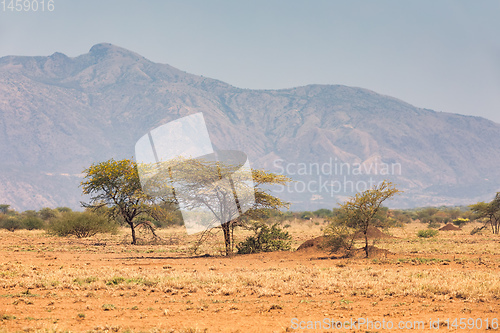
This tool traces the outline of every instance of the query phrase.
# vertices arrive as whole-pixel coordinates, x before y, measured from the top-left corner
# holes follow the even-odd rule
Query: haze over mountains
[[[389,205],[403,207],[464,204],[491,199],[500,185],[500,125],[485,119],[417,108],[399,100],[364,89],[335,85],[315,85],[279,90],[251,90],[237,88],[223,82],[186,73],[167,65],[154,63],[133,52],[108,44],[97,44],[86,54],[73,58],[57,52],[48,57],[7,56],[0,59],[0,203],[7,203],[20,210],[62,206],[77,208],[82,199],[79,185],[82,171],[93,162],[133,157],[135,142],[149,130],[175,119],[202,111],[215,149],[238,149],[247,153],[253,167],[288,173],[297,181],[289,189],[277,188],[277,194],[293,203],[292,209],[331,208],[338,202],[373,181],[389,178],[406,191]]]

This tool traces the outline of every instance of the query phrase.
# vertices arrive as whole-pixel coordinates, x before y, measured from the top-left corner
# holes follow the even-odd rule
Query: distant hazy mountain
[[[391,205],[405,207],[420,205],[465,204],[490,198],[500,187],[500,125],[482,118],[443,113],[414,107],[399,100],[364,89],[335,85],[314,85],[282,90],[256,90],[240,89],[216,80],[189,74],[167,65],[154,63],[133,52],[108,44],[97,44],[88,53],[72,59],[58,52],[48,57],[7,56],[0,59],[0,203],[8,203],[19,209],[35,209],[45,206],[68,206],[76,208],[82,199],[78,186],[83,169],[93,162],[134,156],[135,142],[149,130],[167,122],[197,112],[203,112],[215,149],[238,149],[247,153],[254,167],[290,174],[297,181],[288,189],[276,188],[282,197],[293,202],[293,209],[331,208],[340,200],[374,181],[389,178],[406,191]]]

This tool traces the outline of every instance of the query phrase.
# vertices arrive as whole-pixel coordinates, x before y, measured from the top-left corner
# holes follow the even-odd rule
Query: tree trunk
[[[231,250],[230,248],[231,253],[234,253],[234,234],[235,222],[233,221],[228,223],[230,223],[230,228]]]
[[[368,244],[367,231],[365,228],[364,232],[365,242],[365,249],[364,247],[366,256],[367,259],[369,255]]]
[[[228,222],[221,225],[224,233],[225,246],[226,256],[228,256],[230,252],[231,248],[231,243],[230,226],[230,222]]]
[[[132,243],[130,244],[135,245],[136,245],[136,239],[135,228],[133,222],[128,222],[129,226],[130,224],[131,229],[132,239]]]

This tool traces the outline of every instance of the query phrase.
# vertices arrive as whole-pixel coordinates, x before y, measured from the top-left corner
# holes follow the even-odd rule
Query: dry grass
[[[234,270],[229,274],[212,270],[200,273],[197,269],[180,271],[169,269],[163,271],[143,269],[139,272],[135,268],[109,267],[96,268],[72,267],[56,267],[52,270],[19,263],[7,263],[0,265],[0,287],[4,290],[25,290],[23,293],[1,295],[8,298],[26,298],[64,291],[93,292],[99,291],[110,293],[121,291],[134,292],[143,292],[145,288],[163,293],[175,294],[182,293],[197,293],[201,296],[238,296],[255,295],[259,297],[290,295],[301,297],[312,297],[319,295],[362,296],[376,298],[387,296],[403,297],[408,296],[433,299],[438,298],[455,298],[485,301],[500,301],[500,270],[490,272],[447,269],[442,269],[438,260],[437,265],[426,268],[407,266],[401,269],[397,266],[405,261],[394,261],[393,269],[379,268],[377,264],[386,264],[392,262],[376,261],[362,267],[350,266],[318,268],[298,265],[290,268],[242,268]]]
[[[64,322],[67,328],[77,324],[91,332],[205,332],[206,328],[220,323],[193,325],[189,318],[203,314],[217,318],[220,313],[232,314],[231,320],[243,314],[248,318],[257,317],[272,326],[276,321],[272,313],[279,313],[286,318],[292,318],[298,310],[320,315],[354,313],[359,309],[364,313],[380,309],[395,316],[402,316],[416,306],[409,303],[428,304],[420,311],[443,312],[452,301],[463,303],[459,310],[466,314],[474,310],[471,304],[498,304],[500,300],[500,237],[491,234],[469,235],[472,225],[459,232],[440,232],[436,238],[420,239],[415,234],[426,225],[415,223],[388,231],[397,238],[377,240],[375,246],[392,251],[392,255],[374,259],[320,259],[328,254],[314,253],[308,257],[300,253],[262,254],[224,258],[219,256],[223,249],[222,236],[216,233],[199,250],[200,254],[209,253],[212,257],[194,257],[191,250],[199,235],[186,235],[182,228],[160,230],[159,234],[165,241],[164,245],[128,245],[128,230],[124,229],[117,235],[106,235],[83,240],[48,236],[39,231],[0,231],[0,236],[4,241],[0,247],[0,326],[16,327],[15,331],[34,324],[38,327],[28,332],[64,332],[57,324]],[[94,322],[108,323],[122,316],[143,319],[154,319],[153,323],[160,323],[167,318],[179,318],[175,328],[139,329],[122,324],[90,325]],[[293,236],[295,249],[305,240],[321,235],[323,221],[310,221],[303,223],[291,223],[287,229]],[[241,230],[235,234],[236,241],[244,239],[249,233]]]
[[[427,298],[442,297],[489,300],[500,300],[500,272],[460,271],[431,266],[427,269],[405,267],[404,271],[397,267],[401,264],[446,264],[451,261],[438,260],[439,256],[452,254],[454,263],[461,264],[478,261],[498,265],[498,259],[493,261],[487,258],[460,258],[455,255],[485,254],[500,255],[500,247],[497,242],[492,241],[492,235],[468,235],[463,232],[441,232],[438,238],[424,239],[416,237],[416,230],[423,225],[413,224],[402,230],[394,230],[393,235],[410,234],[404,238],[378,240],[375,244],[396,254],[413,254],[438,255],[436,259],[390,260],[372,260],[371,265],[319,268],[298,266],[279,270],[271,268],[242,268],[231,273],[219,272],[213,267],[202,274],[197,271],[179,271],[165,267],[162,271],[142,269],[139,273],[136,268],[106,266],[99,268],[78,264],[59,267],[55,264],[44,269],[18,262],[0,263],[0,288],[7,289],[19,288],[40,291],[80,290],[89,291],[103,290],[112,292],[118,290],[141,291],[144,287],[154,288],[161,292],[197,292],[209,295],[251,295],[266,296],[289,295],[304,296],[322,294],[358,294],[370,297],[382,297],[388,294],[400,296],[410,296]],[[139,253],[148,254],[189,253],[190,248],[197,240],[196,236],[188,236],[179,228],[159,231],[164,240],[173,237],[180,239],[181,245],[161,246],[108,246],[105,253]],[[60,238],[51,238],[56,241],[53,247],[45,244],[42,248],[45,253],[67,251],[82,252],[95,252],[95,248],[84,243],[60,248],[57,243]],[[308,224],[294,225],[288,229],[292,234],[305,236],[310,232],[312,237],[317,234],[320,227],[308,221]],[[205,244],[201,252],[218,252],[222,247],[219,235]],[[16,236],[28,239],[45,237],[41,232],[24,232]],[[40,251],[41,248],[21,246],[8,248],[29,251]],[[124,235],[100,238],[98,244],[113,243],[113,238]],[[377,268],[377,264],[392,264],[393,269]],[[245,232],[237,234],[237,239],[243,239]]]
[[[431,238],[421,238],[417,237],[417,231],[427,229],[427,225],[415,222],[404,226],[404,228],[391,228],[388,233],[398,238],[394,239],[383,239],[376,241],[377,245],[399,255],[416,254],[450,255],[454,256],[465,255],[500,255],[500,235],[494,235],[488,230],[476,235],[470,235],[470,230],[482,225],[478,223],[472,223],[467,225],[460,231],[439,231],[438,236]]]

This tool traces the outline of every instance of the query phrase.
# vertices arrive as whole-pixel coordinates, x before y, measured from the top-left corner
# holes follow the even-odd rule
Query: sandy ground
[[[226,258],[211,252],[210,256],[189,254],[186,248],[195,240],[179,232],[179,243],[170,245],[148,245],[132,246],[122,242],[126,234],[87,239],[50,237],[39,231],[0,232],[0,332],[58,331],[86,332],[91,331],[128,332],[347,332],[414,331],[418,332],[453,331],[465,332],[496,330],[500,316],[500,238],[487,233],[470,237],[466,231],[441,234],[434,240],[421,240],[414,236],[417,225],[395,231],[397,238],[380,241],[375,245],[390,250],[393,254],[381,254],[378,258],[332,259],[330,254],[314,249],[302,251],[241,255]],[[318,226],[311,225],[307,228],[294,230],[294,249],[302,242],[321,234]],[[431,329],[430,322],[440,321],[439,329]],[[334,329],[328,328],[332,321],[338,326]]]

